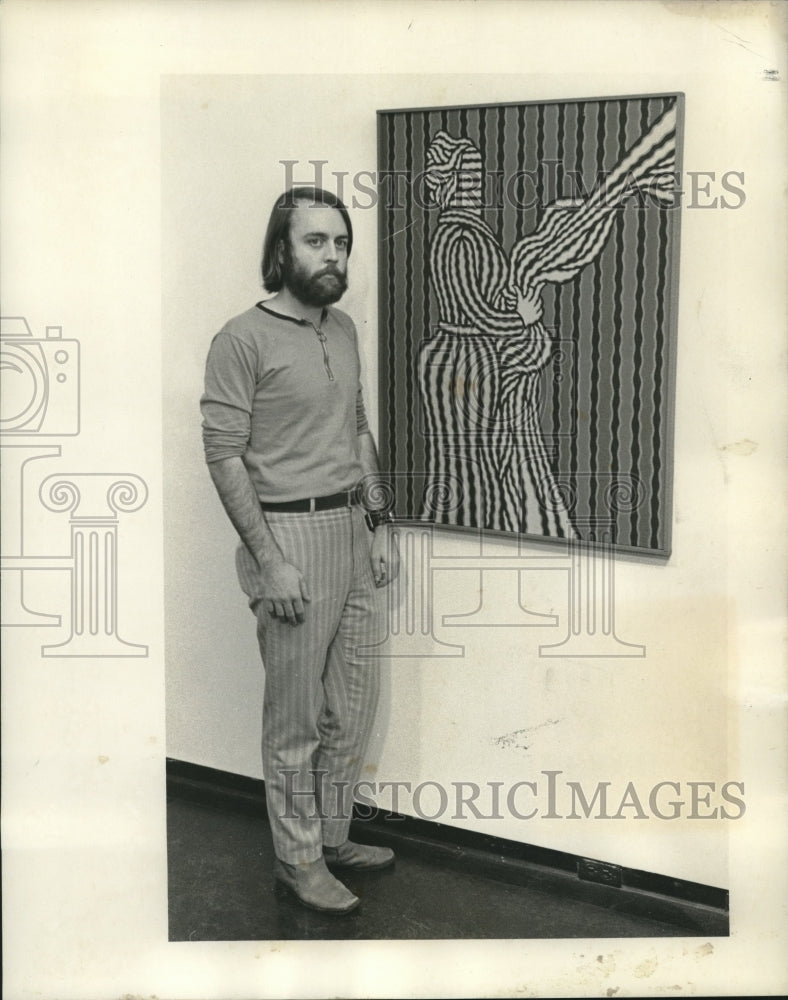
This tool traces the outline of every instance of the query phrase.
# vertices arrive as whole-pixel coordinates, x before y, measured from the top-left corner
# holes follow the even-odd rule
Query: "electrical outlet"
[[[578,875],[580,879],[596,883],[620,887],[622,883],[622,870],[621,866],[589,859],[580,858],[578,865]]]

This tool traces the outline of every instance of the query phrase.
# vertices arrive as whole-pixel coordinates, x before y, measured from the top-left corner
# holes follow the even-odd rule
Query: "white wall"
[[[658,781],[697,781],[723,782],[739,777],[732,693],[737,674],[736,609],[729,600],[732,491],[744,466],[750,484],[766,471],[757,452],[737,440],[757,437],[735,411],[741,389],[740,363],[748,359],[745,318],[757,315],[757,288],[732,288],[731,275],[767,206],[749,201],[741,211],[683,211],[682,225],[673,554],[667,565],[627,558],[616,561],[617,621],[620,637],[647,646],[645,659],[545,659],[538,656],[538,643],[560,638],[555,631],[523,628],[440,629],[441,639],[466,645],[464,657],[384,661],[387,693],[367,774],[381,780],[442,783],[539,780],[542,770],[556,770],[592,791],[598,781],[612,781],[614,801],[629,780],[644,794]],[[256,268],[268,211],[285,180],[281,159],[301,160],[297,181],[311,177],[310,159],[328,160],[327,171],[376,170],[376,108],[586,97],[633,93],[631,82],[617,77],[303,76],[171,77],[164,80],[162,106],[165,526],[168,756],[247,775],[261,776],[259,749],[263,676],[254,635],[254,622],[236,585],[233,566],[234,535],[211,485],[202,460],[198,403],[207,344],[225,320],[262,297]],[[470,829],[715,885],[728,885],[726,828],[720,820],[522,820],[468,820]],[[748,170],[754,154],[739,132],[743,125],[720,114],[725,96],[685,72],[640,77],[637,93],[686,91],[685,170]],[[376,212],[357,209],[350,291],[342,303],[358,324],[366,358],[368,410],[376,415]],[[435,617],[472,610],[479,590],[478,573],[446,570],[436,576]],[[565,605],[565,577],[555,572],[528,574],[526,599],[534,611],[560,611]],[[475,552],[471,536],[439,534],[441,554],[461,556]],[[512,576],[484,579],[503,601]],[[517,554],[511,541],[497,540],[488,550],[501,555]],[[545,555],[544,546],[524,554]]]

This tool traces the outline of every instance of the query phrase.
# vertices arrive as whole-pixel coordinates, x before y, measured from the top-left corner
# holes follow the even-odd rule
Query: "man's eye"
[[[310,238],[308,242],[312,246],[317,247],[321,245],[322,241],[320,238]]]

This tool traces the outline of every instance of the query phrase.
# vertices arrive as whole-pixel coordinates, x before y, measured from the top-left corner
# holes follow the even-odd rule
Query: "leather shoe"
[[[359,905],[360,899],[351,892],[327,870],[323,857],[313,862],[290,865],[275,858],[273,872],[275,880],[294,894],[303,905],[321,912],[341,915],[351,912]]]
[[[394,864],[395,858],[394,852],[388,848],[357,844],[348,840],[338,847],[332,847],[324,846],[323,851],[326,864],[331,867],[359,870],[374,870],[386,868]]]

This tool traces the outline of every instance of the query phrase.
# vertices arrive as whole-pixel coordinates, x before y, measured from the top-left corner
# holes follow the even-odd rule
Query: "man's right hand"
[[[263,582],[263,602],[266,610],[270,616],[294,626],[303,623],[305,619],[305,610],[304,603],[311,600],[306,582],[297,568],[283,560],[272,564],[267,564],[261,567]]]

